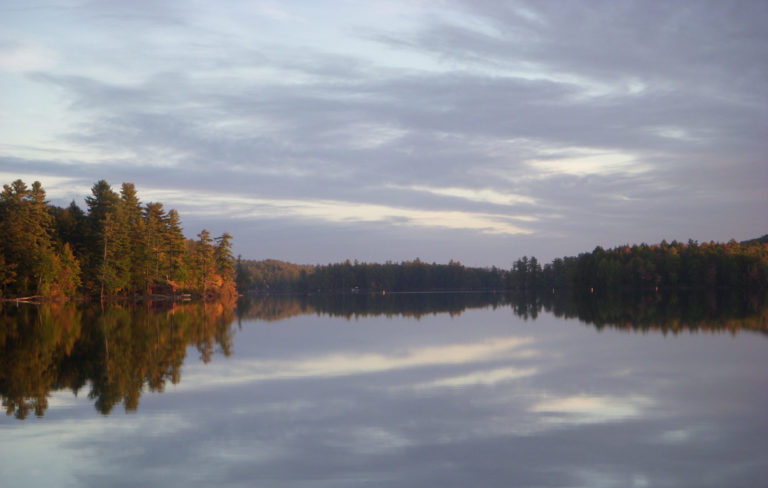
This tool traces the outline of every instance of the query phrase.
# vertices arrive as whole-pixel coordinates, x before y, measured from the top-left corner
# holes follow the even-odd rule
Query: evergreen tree
[[[236,295],[235,270],[235,259],[231,251],[232,243],[231,244],[232,237],[229,233],[225,233],[215,239],[214,258],[216,272],[219,278],[219,285],[218,296],[231,297]]]
[[[178,282],[183,282],[187,277],[188,272],[187,265],[185,239],[179,215],[175,209],[171,209],[168,213],[166,219],[165,252],[167,256],[168,263],[167,268],[167,280],[174,285]]]
[[[120,198],[105,180],[101,180],[92,187],[92,196],[85,198],[88,206],[88,217],[89,247],[86,260],[88,280],[86,286],[93,292],[99,293],[101,297],[123,291],[130,285],[130,255],[128,235],[127,215],[120,206]]]
[[[147,286],[144,270],[147,258],[144,244],[145,224],[141,204],[133,183],[123,183],[121,187],[120,196],[118,207],[122,214],[128,241],[127,258],[128,276],[128,290],[132,293],[145,293]]]
[[[234,296],[234,259],[231,252],[232,235],[224,234],[214,240],[207,230],[200,233],[198,242],[188,241],[184,237],[179,214],[174,210],[165,213],[162,203],[152,202],[142,206],[133,183],[123,183],[119,196],[104,179],[97,182],[86,199],[87,214],[73,202],[66,209],[48,205],[42,185],[37,181],[29,188],[21,179],[3,187],[0,197],[0,293],[4,296],[68,296],[83,291],[103,296],[149,293],[154,285],[162,285],[173,293],[178,289],[197,292],[207,296]]]
[[[232,236],[225,232],[223,235],[215,238],[216,245],[214,251],[214,256],[216,269],[219,274],[230,276],[234,276],[235,259],[231,251],[232,243],[231,244]]]
[[[198,241],[196,241],[194,248],[194,256],[195,270],[197,285],[197,291],[206,297],[213,284],[213,278],[215,274],[215,267],[213,241],[208,230],[204,229],[198,235]]]
[[[39,181],[35,181],[30,189],[22,180],[17,180],[10,185],[4,185],[0,198],[0,246],[4,259],[2,280],[11,293],[23,295],[47,294],[55,282],[61,266],[52,241],[53,219],[48,211],[45,193]]]
[[[77,256],[84,256],[87,252],[87,223],[86,216],[82,209],[73,200],[68,207],[64,208],[50,206],[49,211],[53,217],[55,230],[55,239],[62,245],[66,243],[70,246],[72,252]]]
[[[147,286],[151,286],[156,283],[161,282],[168,274],[164,272],[168,263],[165,257],[167,236],[166,227],[166,217],[162,203],[150,202],[144,207],[145,237],[144,245],[146,254],[145,269],[145,274]]]

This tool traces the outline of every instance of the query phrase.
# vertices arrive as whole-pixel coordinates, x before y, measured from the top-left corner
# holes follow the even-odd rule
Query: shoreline
[[[0,302],[5,303],[11,303],[40,304],[44,303],[87,302],[133,302],[137,303],[142,302],[184,302],[196,300],[202,300],[207,299],[200,295],[184,294],[177,294],[173,295],[147,295],[125,296],[106,296],[102,297],[96,296],[53,297],[48,297],[39,295],[22,297],[0,298]]]

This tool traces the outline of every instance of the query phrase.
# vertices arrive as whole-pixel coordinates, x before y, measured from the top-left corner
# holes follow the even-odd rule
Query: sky
[[[274,258],[312,265],[354,259],[370,262],[413,260],[507,267],[523,254],[543,260],[626,244],[678,240],[745,240],[768,232],[768,1],[589,1],[512,2],[467,0],[413,1],[45,0],[3,0],[0,4],[0,182],[41,181],[53,205],[83,204],[95,181],[106,179],[116,191],[124,181],[134,183],[143,202],[158,201],[179,211],[188,238],[203,230],[234,235],[234,253],[250,259]]]

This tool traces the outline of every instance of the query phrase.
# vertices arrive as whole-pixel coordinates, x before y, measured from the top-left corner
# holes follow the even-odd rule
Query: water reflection
[[[99,413],[108,414],[121,402],[127,412],[137,410],[142,391],[162,392],[168,382],[175,385],[181,381],[181,370],[189,345],[196,348],[203,363],[209,363],[215,350],[227,358],[233,351],[233,320],[277,321],[310,314],[351,319],[382,316],[420,319],[441,313],[454,318],[471,309],[509,309],[521,319],[536,319],[543,311],[564,318],[576,318],[599,329],[608,328],[643,332],[656,331],[675,334],[686,331],[728,332],[733,334],[746,330],[768,334],[768,308],[762,299],[731,294],[693,294],[626,296],[567,295],[523,296],[483,293],[377,295],[358,294],[267,297],[249,297],[242,299],[236,309],[233,303],[202,303],[134,305],[114,304],[103,307],[85,304],[58,303],[39,306],[5,306],[0,315],[0,395],[7,414],[23,420],[32,412],[39,417],[45,413],[51,391],[70,390],[76,395],[85,388]],[[352,354],[345,357],[315,358],[310,362],[259,359],[257,363],[247,364],[248,372],[227,378],[211,378],[210,382],[225,382],[296,377],[301,375],[332,376],[351,370],[358,372],[377,371],[427,364],[430,358],[451,358],[454,350],[428,348],[410,356],[404,353],[394,359],[375,354]],[[482,373],[482,381],[525,375],[530,370],[514,368],[492,368]],[[478,379],[473,373],[440,380],[436,384],[458,384]],[[465,344],[461,351],[470,351]]]
[[[369,294],[245,297],[238,303],[238,319],[277,321],[300,315],[313,314],[354,319],[375,316],[399,316],[416,318],[443,313],[456,317],[468,309],[509,307],[517,317],[534,320],[543,312],[552,313],[557,317],[577,319],[598,329],[609,328],[639,331],[657,331],[674,334],[687,331],[727,331],[733,333],[746,330],[768,333],[768,297],[761,294],[747,295],[740,293],[689,293],[607,295],[587,294],[516,295],[491,293],[402,293],[385,295]]]
[[[569,295],[545,296],[539,304],[557,317],[576,318],[599,329],[606,327],[645,332],[652,331],[676,334],[682,332],[727,331],[735,334],[742,330],[747,330],[768,333],[768,309],[766,297],[760,294],[748,295],[727,292],[715,293],[703,293],[689,292],[683,293],[650,294],[644,295],[612,295],[604,296],[589,294],[579,296]]]
[[[761,486],[768,477],[768,427],[764,410],[768,402],[768,342],[763,340],[765,311],[758,303],[727,297],[619,297],[578,301],[564,296],[527,298],[477,294],[435,295],[258,298],[237,307],[195,303],[182,306],[96,309],[59,305],[40,309],[8,307],[3,314],[1,394],[17,407],[26,402],[29,414],[48,397],[46,416],[20,422],[0,416],[0,479],[9,486],[308,486],[661,487]],[[140,394],[141,406],[133,415],[93,415],[93,405],[131,404]],[[69,390],[93,391],[93,399],[75,398]]]
[[[215,349],[228,357],[232,350],[232,323],[234,319],[234,304],[216,303],[179,304],[157,303],[143,306],[111,304],[103,308],[89,304],[56,303],[39,306],[5,306],[0,317],[0,396],[7,414],[23,420],[31,411],[41,417],[48,406],[50,391],[68,389],[76,394],[88,387],[88,398],[92,399],[98,412],[108,415],[116,404],[123,403],[127,412],[137,410],[142,390],[163,391],[167,382],[175,384],[181,380],[181,369],[188,345],[195,345],[204,363],[210,361]]]
[[[428,315],[446,313],[452,316],[460,314],[467,309],[504,306],[516,301],[515,297],[497,293],[396,293],[392,294],[327,294],[264,296],[254,296],[244,297],[238,304],[238,315],[240,319],[281,320],[298,315],[313,314],[343,317],[350,319],[377,316],[391,317],[396,316],[419,318]]]

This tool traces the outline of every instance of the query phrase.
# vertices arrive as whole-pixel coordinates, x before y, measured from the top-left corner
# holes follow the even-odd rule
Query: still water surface
[[[331,487],[362,486],[435,487],[682,487],[765,486],[768,469],[768,313],[754,303],[725,304],[712,297],[647,299],[631,302],[528,303],[492,295],[445,295],[353,296],[260,299],[235,308],[222,304],[187,304],[174,307],[4,306],[0,334],[0,395],[8,415],[0,418],[0,485],[17,487],[122,486],[196,486]]]

